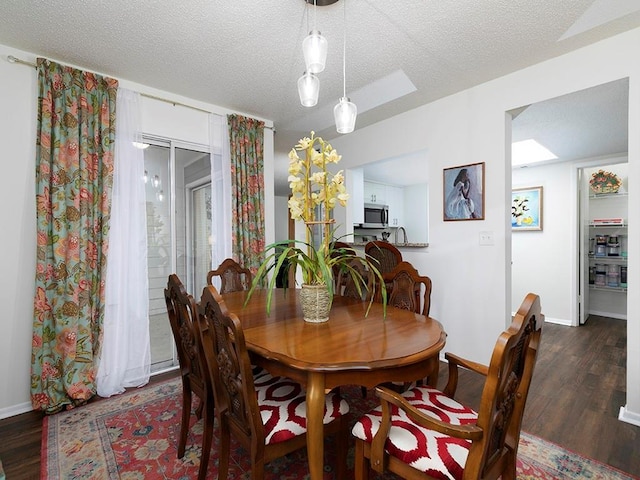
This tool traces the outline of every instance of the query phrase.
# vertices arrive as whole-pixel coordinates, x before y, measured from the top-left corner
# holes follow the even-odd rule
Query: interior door
[[[578,284],[579,288],[578,317],[579,325],[584,325],[589,317],[589,268],[590,264],[589,260],[590,250],[589,212],[588,189],[584,177],[584,168],[579,168],[577,172],[578,189],[578,210],[579,246],[578,250],[579,280]]]

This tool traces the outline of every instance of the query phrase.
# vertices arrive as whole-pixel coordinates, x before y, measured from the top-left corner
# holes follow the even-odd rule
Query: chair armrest
[[[385,387],[380,386],[376,387],[376,395],[381,399],[382,415],[380,427],[372,440],[371,449],[371,467],[376,471],[382,473],[386,468],[385,461],[384,448],[391,426],[391,411],[390,404],[394,405],[406,412],[407,416],[419,426],[437,431],[453,437],[475,441],[481,439],[483,435],[483,429],[474,424],[460,425],[455,425],[438,420],[421,412],[406,401],[406,399],[399,394]]]
[[[488,367],[482,364],[476,362],[470,361],[451,353],[445,353],[445,358],[449,365],[449,375],[447,383],[443,391],[447,396],[454,397],[457,388],[458,378],[458,366],[468,369],[482,375],[487,376],[488,374]]]

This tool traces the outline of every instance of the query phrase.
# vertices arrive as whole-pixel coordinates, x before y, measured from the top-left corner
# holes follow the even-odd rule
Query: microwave
[[[364,222],[361,226],[361,228],[386,228],[388,225],[388,213],[389,209],[388,205],[377,204],[373,203],[364,203]]]

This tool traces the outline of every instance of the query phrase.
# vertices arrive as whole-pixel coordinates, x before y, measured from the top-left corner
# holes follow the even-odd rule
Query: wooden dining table
[[[273,295],[270,315],[266,313],[267,290],[255,291],[245,307],[246,292],[235,292],[222,295],[228,310],[236,314],[242,323],[246,344],[254,363],[268,370],[271,374],[286,376],[302,384],[306,388],[307,418],[307,450],[311,480],[320,480],[323,476],[323,420],[325,392],[343,385],[359,385],[369,388],[389,381],[408,382],[426,378],[428,384],[436,386],[439,366],[439,353],[445,345],[446,334],[439,321],[409,311],[387,306],[385,318],[383,304],[372,303],[368,312],[369,303],[338,296],[334,298],[329,320],[323,323],[311,323],[304,321],[296,290],[275,289]]]

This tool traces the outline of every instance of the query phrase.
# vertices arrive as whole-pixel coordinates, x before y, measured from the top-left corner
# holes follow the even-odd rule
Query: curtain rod
[[[216,113],[209,110],[204,109],[183,103],[161,97],[149,94],[144,93],[140,93],[140,95],[148,98],[168,103],[172,104],[175,106],[180,106],[188,108],[206,113]],[[275,134],[274,126],[269,126],[265,124],[264,128],[273,130]]]
[[[188,108],[206,113],[214,113],[214,112],[190,105],[168,99],[153,95],[144,93],[139,94],[148,98],[173,104],[175,106],[180,106]],[[11,63],[18,64],[26,65],[37,69],[37,64],[22,60],[12,55],[7,56],[7,61]],[[275,134],[275,129],[271,126],[265,125],[264,129],[265,128],[272,129]]]
[[[7,61],[11,63],[16,63],[33,67],[33,68],[37,68],[37,65],[34,63],[28,62],[15,57],[15,56],[10,55],[8,56],[7,57]]]

